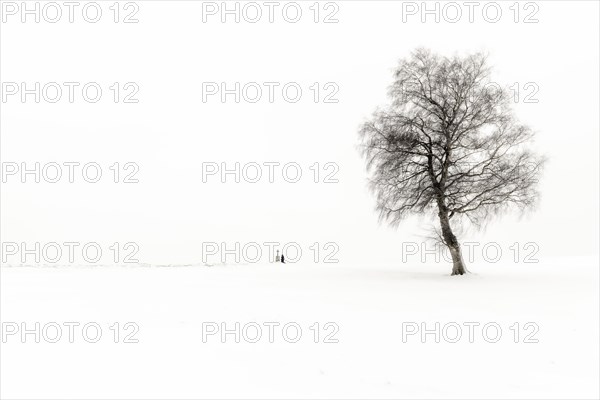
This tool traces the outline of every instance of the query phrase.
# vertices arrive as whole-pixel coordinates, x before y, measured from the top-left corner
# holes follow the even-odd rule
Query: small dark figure
[[[281,258],[281,263],[285,263],[284,259],[284,255],[282,253]]]

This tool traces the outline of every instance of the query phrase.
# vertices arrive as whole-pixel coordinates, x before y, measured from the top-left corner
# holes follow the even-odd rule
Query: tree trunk
[[[460,245],[456,237],[452,231],[447,211],[445,210],[440,210],[439,215],[442,232],[442,236],[446,245],[449,247],[453,262],[452,276],[457,275],[463,275],[468,272],[465,266],[461,251]]]

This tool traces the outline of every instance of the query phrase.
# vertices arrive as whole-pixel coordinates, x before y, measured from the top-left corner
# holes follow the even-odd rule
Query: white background
[[[199,261],[202,242],[297,242],[307,246],[314,242],[336,242],[340,245],[339,260],[354,263],[374,262],[397,263],[400,259],[396,247],[403,241],[419,240],[427,232],[422,221],[409,221],[398,230],[378,226],[363,161],[358,151],[357,129],[376,107],[384,105],[393,67],[415,47],[423,46],[445,55],[488,51],[496,82],[509,86],[519,82],[522,100],[514,106],[518,117],[537,131],[537,148],[550,159],[541,184],[542,198],[539,210],[526,218],[509,217],[492,223],[484,236],[477,234],[462,240],[497,241],[505,249],[513,243],[538,242],[540,258],[598,254],[598,50],[598,5],[594,2],[539,2],[538,23],[514,23],[511,3],[500,3],[504,14],[498,23],[485,22],[480,7],[475,9],[473,24],[468,22],[468,8],[458,23],[436,22],[431,14],[423,24],[419,14],[402,16],[402,2],[340,2],[336,24],[313,24],[310,3],[303,3],[304,16],[298,24],[289,24],[277,13],[273,24],[268,23],[266,13],[259,23],[220,23],[218,14],[202,24],[202,2],[148,2],[139,2],[138,24],[114,24],[106,2],[102,19],[98,24],[85,23],[79,13],[72,25],[64,18],[58,23],[20,23],[19,16],[9,16],[2,28],[2,81],[7,82],[98,82],[104,89],[102,101],[91,105],[83,101],[34,104],[31,95],[25,105],[14,95],[2,107],[2,162],[99,162],[106,173],[100,183],[33,183],[22,184],[12,176],[2,190],[2,234],[4,241],[94,241],[105,243],[134,241],[139,244],[141,262],[174,263]],[[296,184],[286,183],[279,174],[275,183],[221,183],[216,176],[203,185],[201,162],[281,162],[298,162],[303,168],[303,178]],[[222,103],[217,96],[202,104],[202,82],[298,82],[304,89],[303,99],[294,105],[282,100],[280,92],[274,103]],[[111,184],[108,165],[130,161],[139,164],[139,184]],[[113,104],[108,86],[115,82],[137,82],[139,104]],[[308,87],[315,82],[335,82],[339,87],[338,104],[314,104]],[[317,162],[339,164],[338,184],[313,183],[309,166]],[[537,104],[522,102],[527,81],[538,85]],[[521,7],[520,20],[534,10]]]
[[[103,19],[94,25],[83,20],[79,8],[74,22],[21,22],[19,15],[7,16],[0,28],[0,79],[3,83],[98,82],[105,91],[99,103],[85,103],[78,92],[74,103],[21,102],[17,95],[1,103],[1,159],[2,163],[97,162],[103,166],[103,180],[93,185],[76,176],[76,183],[22,183],[16,175],[0,186],[2,243],[97,242],[106,250],[113,242],[139,244],[138,260],[145,264],[194,264],[186,268],[89,268],[77,266],[22,268],[19,254],[2,263],[2,322],[96,321],[105,328],[115,322],[135,321],[140,327],[138,345],[113,344],[107,329],[102,343],[22,343],[16,335],[1,345],[1,395],[11,398],[347,398],[598,398],[598,366],[599,4],[594,1],[538,1],[528,8],[521,1],[518,22],[514,22],[513,2],[497,2],[503,13],[498,23],[485,21],[480,4],[471,23],[464,5],[459,23],[403,14],[404,1],[339,1],[338,24],[313,23],[312,2],[300,2],[304,17],[296,24],[287,23],[278,11],[273,23],[222,22],[214,15],[203,24],[202,1],[138,1],[137,24],[113,23],[112,1],[102,2]],[[358,142],[358,128],[378,106],[384,106],[396,63],[420,45],[442,55],[487,52],[495,81],[505,86],[519,84],[521,98],[514,105],[516,116],[538,133],[533,147],[549,159],[541,181],[540,207],[524,216],[510,215],[492,222],[484,232],[467,232],[460,241],[496,242],[504,254],[497,265],[477,255],[469,276],[450,277],[450,262],[415,256],[403,263],[403,243],[423,241],[432,221],[413,217],[394,229],[378,223]],[[316,322],[335,321],[340,327],[337,345],[290,344],[200,343],[202,321],[300,323],[304,329]],[[498,346],[479,340],[474,344],[401,343],[401,322],[497,321],[506,333]],[[298,242],[305,252],[298,265],[268,265],[268,255],[255,265],[202,266],[202,243]],[[286,103],[277,90],[275,103],[220,102],[218,96],[202,102],[202,82],[297,82],[305,90],[299,103]],[[275,183],[221,183],[218,176],[202,183],[202,163],[298,162],[304,171],[300,183],[286,183],[278,168]],[[513,343],[509,325],[531,321],[539,324],[538,344]],[[109,85],[134,81],[140,87],[136,104],[113,103]],[[309,87],[315,82],[339,85],[338,104],[314,103]],[[109,166],[117,162],[139,164],[136,184],[113,183]],[[314,263],[308,247],[317,242],[338,244],[337,264]],[[313,183],[311,164],[337,163],[339,183]],[[523,102],[527,82],[539,86],[535,103]],[[523,263],[525,243],[536,244],[535,263]],[[516,241],[521,251],[515,264],[511,247]],[[537,23],[522,22],[534,8]],[[108,254],[101,264],[113,264]]]

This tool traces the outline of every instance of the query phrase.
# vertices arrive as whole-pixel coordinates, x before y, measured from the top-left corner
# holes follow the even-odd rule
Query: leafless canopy
[[[492,83],[484,54],[476,54],[463,58],[457,56],[450,58],[437,56],[426,50],[420,49],[413,53],[411,58],[401,62],[395,73],[395,80],[390,89],[391,105],[383,110],[379,110],[361,128],[362,147],[372,177],[371,184],[377,196],[377,207],[381,218],[395,224],[408,214],[436,210],[449,218],[465,217],[479,227],[491,216],[511,206],[523,209],[535,204],[537,196],[536,185],[543,160],[524,147],[532,137],[531,129],[515,120],[511,109],[508,91]]]

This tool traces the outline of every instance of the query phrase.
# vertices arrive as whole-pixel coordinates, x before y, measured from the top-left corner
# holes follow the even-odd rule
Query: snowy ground
[[[1,314],[4,330],[11,329],[10,322],[26,322],[31,329],[36,321],[47,327],[46,336],[53,339],[52,323],[78,322],[82,325],[74,328],[74,343],[69,343],[67,327],[58,343],[35,343],[35,336],[4,335],[1,363],[2,398],[388,398],[599,398],[599,277],[597,260],[564,260],[551,265],[486,265],[467,277],[449,277],[449,265],[430,267],[346,267],[342,265],[272,265],[160,267],[4,267],[1,271]],[[435,324],[478,322],[471,344],[466,326],[458,343],[436,342],[432,333],[423,344],[418,334],[402,339],[403,322]],[[226,322],[228,328],[255,322],[263,326],[263,336],[257,343],[235,342],[233,333],[223,343],[217,334],[202,340],[202,322]],[[89,343],[82,337],[81,326],[89,321],[100,324],[103,334],[97,343]],[[280,328],[291,321],[302,327],[302,336],[297,343],[287,343]],[[480,328],[491,321],[502,327],[502,336],[497,343],[487,343]],[[137,343],[124,343],[126,321],[138,324]],[[537,339],[539,343],[524,343],[526,335],[534,330],[527,322],[536,323],[540,330],[527,340]],[[335,326],[326,322],[335,323],[340,329],[332,338],[339,343],[322,343]],[[118,344],[109,326],[116,322],[121,323]],[[273,343],[269,343],[267,322],[275,322]],[[314,342],[314,322],[320,322],[318,343]],[[514,322],[520,323],[518,343],[514,343]],[[288,338],[293,339],[296,333],[291,328]],[[248,338],[254,338],[254,331],[247,330]]]

